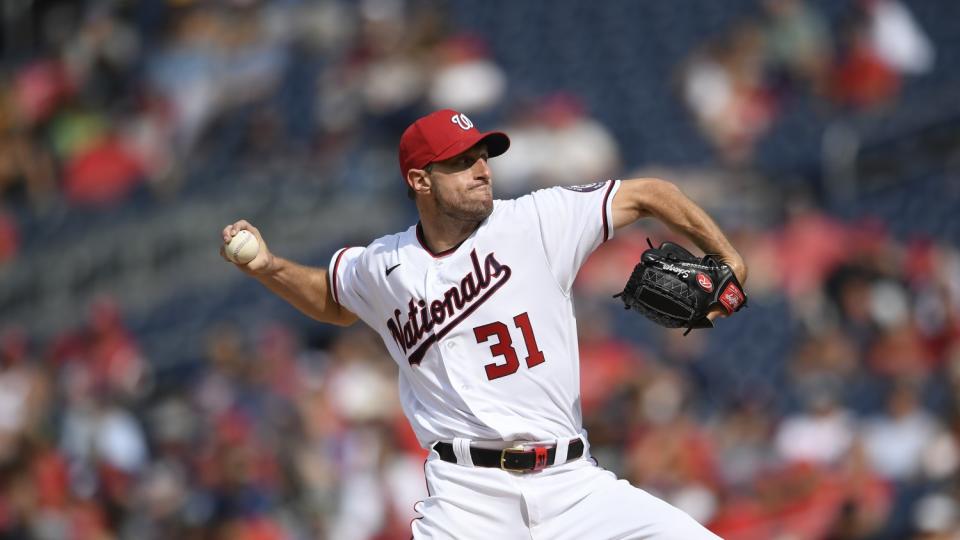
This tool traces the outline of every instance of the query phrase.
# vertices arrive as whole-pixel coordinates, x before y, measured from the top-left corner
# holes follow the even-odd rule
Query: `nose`
[[[474,164],[474,170],[476,179],[477,178],[489,179],[491,175],[491,172],[486,158],[478,158]]]

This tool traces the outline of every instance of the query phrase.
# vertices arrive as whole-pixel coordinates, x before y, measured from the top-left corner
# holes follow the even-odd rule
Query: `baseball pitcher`
[[[647,216],[657,218],[710,255],[700,261],[676,245],[665,245],[644,255],[622,295],[624,303],[665,326],[708,327],[715,316],[731,314],[746,302],[741,286],[747,275],[743,260],[708,215],[670,183],[656,179],[609,180],[580,186],[545,189],[513,200],[495,200],[488,160],[505,152],[511,143],[503,132],[480,132],[466,115],[447,108],[419,119],[405,130],[399,145],[400,170],[419,214],[419,222],[398,233],[384,236],[363,247],[347,247],[334,253],[327,268],[306,267],[271,253],[256,227],[242,219],[222,229],[224,243],[243,229],[254,233],[261,247],[253,261],[235,265],[303,312],[319,321],[346,326],[360,319],[376,331],[398,365],[401,405],[422,446],[431,450],[425,468],[429,497],[416,506],[422,517],[411,523],[414,539],[683,539],[717,538],[688,515],[602,469],[591,458],[581,416],[578,345],[571,287],[584,260],[619,229]]]

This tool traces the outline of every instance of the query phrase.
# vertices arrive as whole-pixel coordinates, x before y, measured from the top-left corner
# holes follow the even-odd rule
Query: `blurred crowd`
[[[413,502],[425,496],[421,451],[397,406],[395,374],[381,346],[364,329],[343,333],[325,347],[306,347],[293,331],[279,324],[251,331],[228,323],[210,325],[201,364],[175,376],[155,373],[112,302],[104,299],[92,306],[87,323],[39,347],[22,334],[9,330],[3,335],[0,409],[0,533],[5,538],[68,539],[130,539],[207,538],[263,540],[305,538],[408,538]]]
[[[620,310],[608,298],[621,284],[650,231],[641,227],[621,233],[589,260],[576,283],[580,316],[582,405],[594,456],[606,467],[677,505],[727,539],[953,539],[960,533],[960,319],[960,250],[932,241],[897,242],[876,222],[842,223],[814,209],[799,209],[780,228],[733,230],[735,241],[751,265],[751,310],[783,302],[787,306],[770,328],[790,329],[790,354],[762,358],[783,377],[750,375],[743,366],[709,353],[710,330],[683,337],[667,330],[640,340],[615,330]],[[295,539],[302,538],[377,539],[408,538],[414,503],[426,495],[422,466],[424,456],[399,409],[394,366],[374,333],[360,327],[314,339],[281,322],[258,326],[212,321],[207,328],[202,358],[168,373],[156,371],[114,303],[105,298],[91,305],[86,323],[43,343],[9,327],[0,341],[0,531],[11,537],[50,539],[167,538]],[[740,386],[728,386],[709,370],[723,363],[742,377]],[[758,339],[756,327],[734,337],[740,343]]]
[[[388,0],[301,2],[126,2],[106,0],[82,2],[49,0],[12,6],[9,25],[37,26],[35,34],[8,36],[0,78],[7,82],[0,93],[0,264],[18,253],[19,215],[58,216],[75,208],[110,209],[144,195],[169,200],[184,186],[188,164],[224,158],[253,165],[279,160],[301,163],[313,170],[317,182],[334,182],[337,169],[369,147],[391,153],[401,130],[426,109],[454,107],[487,124],[504,110],[506,74],[492,59],[483,38],[446,26],[441,1],[404,2]],[[610,174],[619,166],[617,144],[603,126],[592,120],[577,97],[560,92],[517,107],[503,119],[529,159],[510,163],[502,175],[505,193],[519,193],[559,178],[565,184]],[[351,189],[382,190],[383,178],[374,175],[350,183]]]
[[[277,160],[300,162],[316,171],[317,182],[336,182],[337,171],[369,147],[389,152],[402,129],[425,110],[453,106],[483,125],[495,124],[511,133],[516,151],[504,157],[499,174],[504,195],[516,195],[538,187],[615,175],[625,163],[617,140],[580,97],[564,89],[542,94],[513,91],[483,37],[447,24],[445,5],[441,0],[288,1],[150,2],[44,0],[10,5],[0,78],[4,83],[0,92],[0,264],[18,253],[19,214],[57,215],[76,207],[110,208],[144,193],[163,198],[175,197],[188,177],[189,164],[218,158],[255,163]],[[902,78],[931,72],[935,48],[907,7],[898,0],[858,0],[837,30],[813,6],[801,0],[763,0],[761,12],[695,44],[679,70],[679,97],[721,164],[750,164],[757,144],[798,96],[813,96],[826,118],[847,110],[880,111],[895,106]],[[348,184],[372,192],[382,189],[382,178],[361,177]]]
[[[762,0],[763,16],[744,20],[721,36],[706,41],[682,69],[682,95],[704,135],[726,162],[737,164],[750,163],[756,144],[776,121],[780,111],[799,95],[810,95],[819,100],[827,115],[846,110],[871,112],[895,106],[903,77],[930,73],[934,64],[934,46],[905,5],[897,0],[857,0],[835,36],[825,17],[813,6],[801,0]]]
[[[601,463],[623,471],[629,479],[687,510],[726,539],[801,538],[860,539],[898,538],[951,539],[960,533],[960,401],[960,287],[960,252],[953,246],[924,240],[896,241],[877,221],[843,223],[813,209],[798,209],[776,230],[749,228],[736,232],[735,242],[751,265],[751,302],[766,307],[785,300],[786,309],[765,315],[783,317],[732,338],[741,341],[756,340],[760,332],[790,332],[788,356],[760,356],[771,365],[761,377],[734,359],[715,358],[701,335],[663,335],[664,345],[655,351],[612,332],[603,317],[590,312],[581,332],[584,419]],[[582,271],[577,285],[595,303],[605,291],[618,290],[624,271],[646,243],[646,230],[620,234],[609,248],[596,253]],[[741,385],[734,387],[709,371],[722,361]]]
[[[939,240],[897,238],[876,221],[842,222],[813,205],[797,204],[774,226],[741,221],[730,232],[750,265],[751,308],[712,331],[681,337],[626,321],[611,303],[651,232],[642,228],[624,232],[594,255],[577,281],[584,417],[595,457],[606,467],[679,506],[727,539],[956,539],[960,533],[960,250]],[[303,163],[317,182],[337,183],[344,167],[362,171],[336,188],[382,195],[385,174],[395,174],[395,143],[402,129],[427,108],[452,107],[511,134],[512,150],[495,162],[499,197],[621,174],[628,164],[619,143],[582,97],[565,90],[535,96],[511,94],[507,72],[482,37],[451,26],[440,1],[46,1],[10,3],[4,49],[0,90],[0,267],[18,257],[23,222],[56,218],[81,207],[103,213],[145,199],[177,200],[197,178],[187,173],[190,164],[225,160],[255,167],[273,161]],[[92,302],[86,320],[53,337],[38,338],[17,325],[0,329],[0,537],[48,539],[408,539],[414,503],[426,495],[422,466],[424,456],[399,410],[394,367],[375,335],[363,328],[312,334],[287,322],[211,321],[204,331],[201,357],[159,369],[114,300]],[[764,0],[761,14],[695,46],[680,70],[680,96],[721,163],[749,164],[754,148],[796,96],[811,96],[830,110],[870,113],[895,106],[902,79],[932,70],[935,49],[904,4],[896,0],[854,1],[850,18],[837,35],[813,6],[801,0]],[[718,355],[715,334],[735,342],[786,342],[786,353],[763,348],[761,370]],[[389,166],[366,176],[364,155],[373,148]]]

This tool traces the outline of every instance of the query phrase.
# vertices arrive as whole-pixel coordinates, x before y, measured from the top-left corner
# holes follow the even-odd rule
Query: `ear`
[[[410,169],[407,173],[406,182],[408,186],[413,192],[418,194],[427,193],[431,190],[431,179],[428,173],[422,169]]]

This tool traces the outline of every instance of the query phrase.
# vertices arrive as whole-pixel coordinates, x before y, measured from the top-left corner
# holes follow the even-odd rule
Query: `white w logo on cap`
[[[461,113],[457,113],[451,117],[451,122],[456,124],[464,130],[468,130],[474,127],[474,125],[470,119],[465,115]]]

